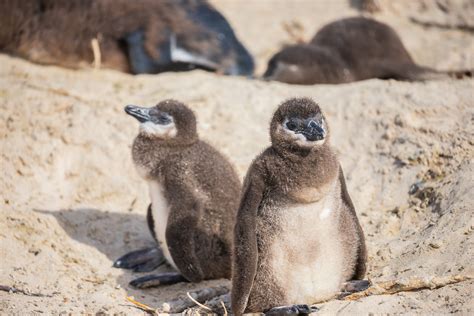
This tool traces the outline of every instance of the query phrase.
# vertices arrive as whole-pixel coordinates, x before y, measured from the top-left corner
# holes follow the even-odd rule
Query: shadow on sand
[[[67,209],[55,211],[43,210],[34,210],[39,213],[54,216],[60,225],[71,238],[80,242],[96,248],[108,257],[112,262],[120,256],[131,250],[155,245],[147,227],[145,216],[131,213],[118,213],[100,210],[92,208],[81,208],[77,209]]]
[[[79,209],[49,210],[34,210],[38,213],[55,217],[58,223],[71,238],[84,244],[94,247],[107,256],[110,261],[110,269],[113,269],[112,264],[116,259],[130,251],[153,246],[156,244],[149,232],[144,214],[120,213],[113,212],[91,208],[77,208]],[[117,277],[117,283],[127,291],[127,295],[132,295],[141,300],[141,302],[155,306],[160,302],[174,298],[177,294],[181,294],[211,285],[220,284],[220,281],[207,281],[198,284],[184,283],[143,290],[139,290],[131,287],[128,283],[133,279],[148,274],[146,273],[137,273],[127,270],[120,270],[124,273]],[[170,271],[174,270],[167,265],[163,265],[151,273]]]

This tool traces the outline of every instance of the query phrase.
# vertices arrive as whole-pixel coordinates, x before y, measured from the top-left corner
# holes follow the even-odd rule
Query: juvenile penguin
[[[234,251],[231,302],[234,314],[266,311],[271,314],[302,314],[311,312],[307,305],[330,298],[340,291],[345,281],[363,278],[366,270],[366,250],[364,236],[346,187],[341,167],[329,143],[329,130],[327,122],[318,105],[308,98],[295,98],[282,103],[274,114],[270,127],[271,145],[253,161],[246,175],[234,233]]]
[[[184,281],[197,282],[207,279],[231,278],[231,258],[233,231],[241,186],[238,176],[229,162],[213,147],[198,138],[195,115],[185,104],[172,100],[165,100],[150,108],[128,105],[124,110],[140,122],[139,134],[133,142],[132,151],[133,161],[140,175],[148,182],[151,201],[147,216],[150,230],[159,245],[159,249],[146,249],[133,252],[117,260],[113,266],[124,268],[134,268],[145,265],[144,271],[151,270],[161,263],[163,257],[178,272],[146,276],[132,281],[131,285],[141,288]]]
[[[383,23],[364,17],[355,17],[338,20],[322,27],[308,44],[299,44],[286,47],[272,57],[268,63],[267,69],[263,76],[265,79],[279,81],[294,84],[318,84],[323,83],[332,84],[345,83],[373,78],[415,81],[420,80],[439,79],[449,77],[472,77],[472,70],[446,71],[439,71],[426,67],[417,65],[408,52],[394,29]]]

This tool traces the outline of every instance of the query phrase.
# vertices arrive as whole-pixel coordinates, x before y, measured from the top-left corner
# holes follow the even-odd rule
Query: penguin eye
[[[152,120],[153,122],[158,124],[165,125],[169,124],[172,122],[172,118],[171,117],[168,113],[160,111],[158,109],[152,108],[149,113],[152,118]]]
[[[167,113],[161,112],[160,112],[157,117],[158,122],[162,124],[167,124],[171,123],[171,117]]]
[[[286,126],[288,129],[293,131],[296,130],[297,126],[297,124],[296,123],[292,121],[288,121],[286,124]]]

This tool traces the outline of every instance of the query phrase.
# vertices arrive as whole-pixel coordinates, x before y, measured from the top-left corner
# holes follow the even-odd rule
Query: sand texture
[[[25,294],[0,291],[0,314],[120,313],[128,315],[144,314],[125,300],[126,296],[155,307],[188,291],[230,283],[224,280],[207,281],[199,284],[178,284],[150,290],[134,290],[127,282],[140,275],[111,267],[113,260],[128,251],[153,244],[144,216],[149,200],[147,187],[134,170],[129,149],[138,128],[136,122],[123,113],[125,104],[152,105],[165,98],[175,98],[188,104],[197,113],[199,135],[226,155],[243,177],[251,160],[269,144],[268,126],[272,114],[279,103],[292,96],[309,96],[320,104],[328,119],[332,134],[331,141],[340,157],[350,193],[366,236],[369,255],[368,277],[373,283],[396,282],[395,293],[362,297],[355,300],[333,300],[319,305],[322,314],[447,313],[474,314],[474,266],[474,79],[446,80],[416,83],[374,80],[341,85],[294,86],[218,75],[201,71],[134,76],[106,70],[72,70],[38,65],[0,54],[0,284],[24,290]],[[281,45],[309,39],[320,26],[334,19],[359,14],[347,1],[285,1],[246,3],[234,1],[215,1],[216,5],[228,18],[242,41],[256,57],[258,74],[265,70],[266,61]],[[417,63],[440,69],[473,68],[473,33],[465,30],[420,25],[409,20],[413,16],[428,20],[472,23],[470,12],[447,17],[431,7],[429,1],[426,9],[408,5],[390,5],[391,1],[380,1],[381,10],[374,16],[396,28]],[[410,284],[420,285],[416,291],[410,291]],[[162,266],[159,271],[171,270]]]

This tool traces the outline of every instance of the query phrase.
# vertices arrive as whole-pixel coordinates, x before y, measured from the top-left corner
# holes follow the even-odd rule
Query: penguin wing
[[[341,165],[339,171],[339,178],[341,190],[341,196],[343,203],[347,206],[350,211],[350,215],[355,223],[357,228],[357,232],[359,239],[359,243],[358,256],[357,260],[356,269],[353,276],[353,279],[361,279],[365,276],[366,270],[367,253],[364,234],[361,226],[356,215],[355,208],[349,195],[347,189],[343,172]]]
[[[258,253],[257,243],[256,224],[257,211],[262,200],[265,184],[261,175],[250,168],[244,184],[243,193],[234,231],[234,247],[232,285],[232,291],[231,295],[232,309],[235,315],[242,315],[245,310],[253,284],[257,269]]]
[[[195,282],[201,282],[204,278],[204,274],[199,259],[196,254],[195,235],[199,229],[199,222],[203,212],[203,208],[200,199],[195,196],[192,187],[185,181],[177,177],[169,177],[172,179],[166,181],[167,199],[170,207],[170,211],[166,231],[166,241],[172,258],[179,271],[188,281]]]

